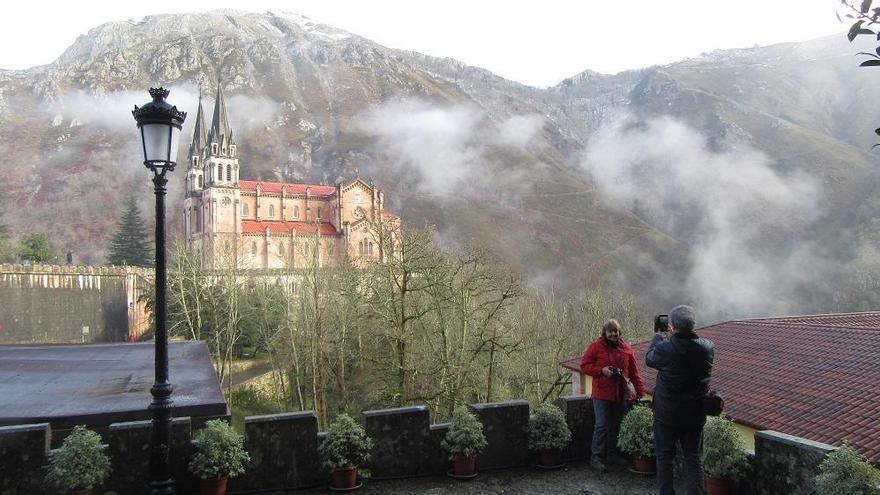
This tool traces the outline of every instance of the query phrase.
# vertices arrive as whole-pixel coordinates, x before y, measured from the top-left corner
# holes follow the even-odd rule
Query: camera
[[[668,330],[669,317],[666,314],[656,315],[654,321],[654,333],[660,332],[664,332]]]
[[[621,368],[615,367],[609,367],[610,373],[611,371],[611,376],[615,378],[622,378],[623,374]]]

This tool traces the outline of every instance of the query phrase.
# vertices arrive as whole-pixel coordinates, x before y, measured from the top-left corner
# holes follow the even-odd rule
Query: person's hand
[[[611,378],[612,374],[610,367],[606,366],[604,367],[603,367],[601,371],[603,375],[604,375]]]

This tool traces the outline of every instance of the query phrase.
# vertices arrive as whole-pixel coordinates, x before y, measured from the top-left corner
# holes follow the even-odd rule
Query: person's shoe
[[[600,457],[592,457],[590,465],[593,469],[603,473],[607,472],[607,468],[605,464]]]

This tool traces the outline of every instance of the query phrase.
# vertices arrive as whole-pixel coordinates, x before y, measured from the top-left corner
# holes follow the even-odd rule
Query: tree
[[[34,262],[43,262],[52,261],[57,257],[49,242],[47,234],[43,232],[33,232],[23,241],[20,253],[21,259],[28,259]]]
[[[127,206],[120,220],[118,229],[112,240],[107,260],[107,264],[118,265],[153,266],[153,256],[149,247],[148,237],[144,223],[133,197],[129,198]]]
[[[6,262],[15,261],[15,249],[9,239],[9,227],[0,221],[0,262]],[[0,218],[2,218],[2,212],[0,212]]]

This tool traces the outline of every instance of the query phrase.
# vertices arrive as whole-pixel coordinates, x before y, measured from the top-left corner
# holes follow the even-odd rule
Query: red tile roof
[[[697,333],[712,340],[716,350],[711,388],[718,391],[725,399],[727,413],[737,422],[761,430],[774,430],[816,441],[837,445],[848,439],[875,464],[880,464],[880,401],[875,394],[880,380],[880,312],[855,313],[768,318],[729,321],[698,329]],[[647,389],[654,390],[656,371],[645,368],[644,359],[649,343],[644,342],[633,346]],[[577,369],[579,357],[563,363],[568,368]]]
[[[332,186],[315,184],[307,184],[289,183],[239,180],[240,189],[244,191],[255,191],[258,183],[262,192],[277,193],[281,193],[282,187],[286,186],[287,190],[287,194],[305,194],[306,187],[310,189],[310,194],[317,196],[328,196],[336,193],[336,187]]]
[[[267,227],[271,233],[289,233],[294,230],[298,233],[315,233],[318,229],[315,223],[311,222],[283,221],[266,221],[242,220],[242,233],[264,233]],[[333,225],[327,222],[320,223],[320,235],[334,235],[337,233]]]

